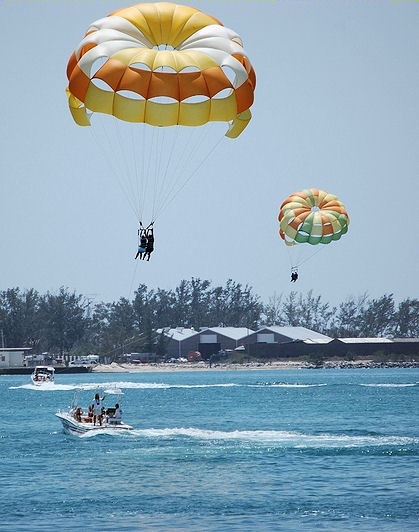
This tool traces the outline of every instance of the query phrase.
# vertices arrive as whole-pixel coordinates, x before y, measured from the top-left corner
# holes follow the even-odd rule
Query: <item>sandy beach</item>
[[[208,363],[203,362],[191,363],[160,363],[140,364],[136,365],[127,363],[119,364],[114,362],[108,365],[99,364],[92,369],[93,372],[107,372],[111,373],[126,372],[166,372],[189,371],[199,371],[206,370],[210,371],[219,370],[227,370],[272,369],[276,370],[285,369],[307,369],[314,366],[306,362],[300,361],[274,361],[271,363],[263,363],[227,364],[218,363],[214,364],[210,367]]]
[[[340,360],[326,360],[319,366],[310,362],[294,360],[274,361],[266,363],[256,362],[242,363],[244,364],[215,363],[210,367],[208,363],[204,362],[188,363],[153,363],[136,365],[132,364],[118,364],[114,362],[108,365],[99,364],[92,369],[93,372],[107,372],[111,373],[126,372],[173,372],[188,371],[249,370],[285,370],[308,369],[356,369],[388,368],[419,367],[419,362],[413,361],[394,361],[380,362],[369,359],[363,359],[354,361]]]

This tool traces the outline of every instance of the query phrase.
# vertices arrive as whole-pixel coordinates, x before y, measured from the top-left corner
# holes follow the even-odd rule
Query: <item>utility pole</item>
[[[1,334],[1,342],[2,348],[5,348],[4,334],[3,329],[0,330]]]

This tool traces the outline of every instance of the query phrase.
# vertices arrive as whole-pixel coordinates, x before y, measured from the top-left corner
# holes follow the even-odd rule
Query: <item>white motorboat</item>
[[[68,411],[57,411],[56,416],[61,420],[64,431],[68,434],[82,434],[94,431],[108,431],[109,429],[126,432],[127,431],[133,430],[133,427],[123,422],[122,419],[116,417],[116,408],[109,408],[105,409],[102,419],[102,424],[97,419],[95,425],[92,416],[88,409],[85,413],[78,403],[78,397],[80,390],[76,390],[73,399],[73,403]],[[118,398],[118,404],[120,401]]]
[[[31,376],[32,383],[37,386],[40,386],[49,383],[54,383],[55,375],[55,369],[50,366],[36,366]]]

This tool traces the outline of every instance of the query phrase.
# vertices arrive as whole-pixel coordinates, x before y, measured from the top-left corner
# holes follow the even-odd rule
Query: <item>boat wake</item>
[[[392,446],[409,446],[419,444],[419,438],[396,436],[372,435],[339,435],[327,433],[321,434],[306,434],[294,431],[261,430],[235,431],[222,431],[193,428],[167,428],[163,429],[144,429],[131,431],[130,436],[165,439],[176,438],[186,438],[202,440],[223,441],[238,441],[263,444],[276,444],[282,447],[303,448],[352,448]]]
[[[327,384],[325,383],[307,384],[298,384],[279,382],[274,382],[270,383],[268,382],[266,383],[259,383],[254,385],[250,385],[250,386],[255,387],[259,387],[263,386],[268,387],[274,387],[295,388],[303,388],[320,387],[327,386]]]
[[[367,387],[377,387],[390,388],[409,387],[413,387],[417,386],[418,383],[374,383],[370,384],[360,384],[360,386]]]
[[[72,390],[76,387],[73,385],[67,385],[52,383],[43,383],[42,385],[26,384],[18,386],[10,386],[9,389],[25,389],[39,391],[63,391]]]
[[[103,389],[107,393],[113,393],[114,388],[121,389],[142,389],[146,390],[153,389],[194,389],[217,388],[236,388],[245,387],[258,388],[267,387],[300,388],[321,387],[327,384],[306,384],[281,382],[263,383],[247,383],[243,384],[231,383],[197,384],[175,384],[169,383],[118,381],[112,382],[102,382],[69,384],[58,384],[50,383],[39,386],[31,384],[26,384],[18,386],[12,386],[8,389],[21,389],[59,391],[65,391],[78,389],[85,390],[95,390],[99,388]]]
[[[175,389],[194,389],[217,388],[294,388],[298,389],[322,387],[328,386],[326,383],[298,383],[276,382],[238,383],[190,384],[163,383],[149,382],[114,381],[108,382],[81,383],[69,384],[45,383],[41,385],[25,384],[18,386],[10,386],[9,389],[25,389],[39,391],[66,391],[78,389],[85,390],[95,390],[99,388],[103,389],[108,394],[113,394],[115,389],[139,389],[150,390],[154,389],[158,390]],[[366,383],[358,385],[364,387],[393,388],[417,387],[419,383]]]

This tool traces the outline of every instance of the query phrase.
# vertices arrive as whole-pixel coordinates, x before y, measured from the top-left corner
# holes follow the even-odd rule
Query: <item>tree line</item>
[[[356,297],[349,297],[336,306],[332,306],[312,291],[304,294],[293,291],[287,294],[274,294],[265,304],[250,286],[228,280],[224,286],[213,286],[210,281],[196,278],[182,280],[175,289],[151,289],[140,283],[131,300],[123,297],[117,301],[92,303],[90,298],[61,286],[58,292],[41,294],[33,289],[11,288],[0,292],[0,340],[5,347],[32,347],[32,354],[45,352],[75,356],[93,353],[110,356],[127,352],[151,352],[164,353],[165,341],[164,336],[155,334],[157,329],[167,327],[198,328],[216,326],[246,327],[256,331],[261,325],[302,326],[333,337],[419,337],[419,300],[410,297],[396,304],[393,294],[386,294],[378,298],[371,298],[366,294]]]

